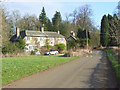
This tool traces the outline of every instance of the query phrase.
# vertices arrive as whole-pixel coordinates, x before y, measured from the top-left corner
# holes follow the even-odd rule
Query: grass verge
[[[113,69],[114,68],[117,78],[119,82],[119,86],[120,84],[120,64],[118,63],[119,61],[117,60],[119,60],[118,56],[115,55],[115,52],[114,54],[112,50],[105,50],[107,49],[103,50],[106,51],[107,56],[112,65]]]
[[[2,58],[2,85],[4,85],[8,83],[21,78],[34,73],[37,72],[38,72],[45,69],[55,66],[59,64],[65,63],[71,61],[71,60],[79,58],[80,57],[63,57],[58,55],[56,56],[30,56],[18,57],[14,57]]]

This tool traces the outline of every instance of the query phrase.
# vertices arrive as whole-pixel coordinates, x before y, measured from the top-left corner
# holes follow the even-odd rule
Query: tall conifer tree
[[[60,12],[57,12],[57,10],[53,18],[52,19],[53,26],[53,30],[57,32],[59,29],[60,31],[60,27],[61,21],[62,21]]]
[[[100,39],[101,45],[106,47],[108,44],[109,30],[109,26],[108,19],[106,15],[104,15],[101,22],[101,32]]]
[[[52,24],[50,20],[51,19],[47,19],[47,31],[53,31]]]
[[[47,20],[46,13],[44,8],[43,6],[41,14],[39,16],[39,20],[43,25],[44,23],[44,27],[46,31],[46,25],[47,27],[46,23],[47,25]]]
[[[116,14],[114,14],[113,18],[112,16],[108,14],[109,28],[109,44],[110,46],[117,45],[117,38],[118,40],[117,36],[118,32],[118,27],[117,29],[118,25],[118,18]]]

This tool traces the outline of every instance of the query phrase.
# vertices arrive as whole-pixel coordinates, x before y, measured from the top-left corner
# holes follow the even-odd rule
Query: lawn
[[[60,64],[71,61],[72,60],[79,58],[80,57],[64,57],[57,55],[59,56],[32,56],[18,57],[14,57],[2,58],[2,83],[3,85],[13,81],[21,78],[34,73],[54,66]]]

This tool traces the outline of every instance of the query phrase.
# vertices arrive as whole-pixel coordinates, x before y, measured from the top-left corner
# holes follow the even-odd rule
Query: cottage
[[[50,44],[48,45],[53,46],[57,44],[64,44],[66,47],[66,40],[64,36],[60,34],[60,31],[56,32],[44,31],[44,30],[43,26],[40,31],[30,30],[26,30],[20,31],[18,27],[16,29],[16,35],[12,36],[12,38],[10,40],[14,42],[18,41],[19,37],[21,36],[21,37],[25,42],[27,50],[25,51],[27,52],[31,51],[35,49],[35,47],[41,47],[47,45],[45,44]]]

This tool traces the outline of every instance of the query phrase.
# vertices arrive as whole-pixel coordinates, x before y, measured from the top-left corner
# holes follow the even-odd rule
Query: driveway
[[[106,58],[105,53],[102,51],[94,51],[93,55],[91,55],[87,57],[83,57],[79,59],[71,61],[67,63],[59,65],[47,70],[43,71],[41,71],[32,75],[21,79],[9,84],[3,87],[8,88],[116,88],[117,86],[117,81],[114,73],[110,65],[110,64]]]

